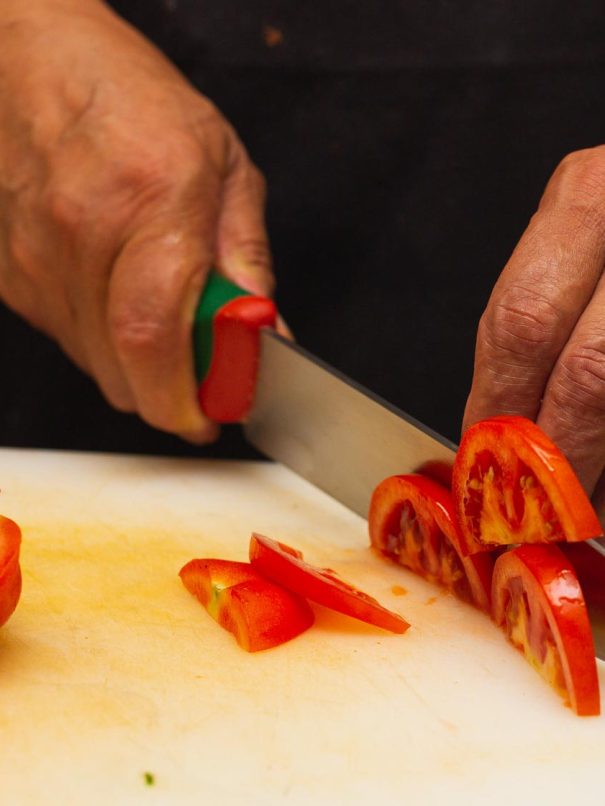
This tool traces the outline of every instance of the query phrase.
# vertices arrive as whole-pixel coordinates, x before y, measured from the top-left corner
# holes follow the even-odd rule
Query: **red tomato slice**
[[[250,564],[223,560],[197,559],[189,562],[180,570],[180,576],[187,590],[199,599],[212,617],[223,627],[233,633],[239,645],[247,651],[253,652],[274,647],[295,637],[310,627],[314,620],[314,615],[307,602],[289,591],[271,582],[252,568]]]
[[[15,610],[20,597],[22,582],[19,560],[21,533],[17,524],[8,518],[0,516],[0,627],[6,622]]]
[[[401,616],[382,607],[378,601],[342,580],[331,570],[318,568],[305,562],[300,551],[261,535],[255,533],[251,536],[249,555],[253,568],[272,580],[294,592],[328,608],[381,628],[397,633],[404,633],[410,626]]]
[[[548,682],[571,706],[578,715],[598,715],[600,711],[600,695],[592,634],[583,595],[576,575],[570,563],[560,549],[553,545],[524,545],[504,553],[496,560],[492,588],[493,618],[504,630],[509,639]]]
[[[481,551],[491,547],[521,543],[542,543],[560,541],[580,541],[602,534],[602,528],[586,494],[565,457],[544,433],[532,422],[522,417],[502,416],[482,421],[468,429],[463,438],[454,464],[453,477],[453,493],[457,516],[464,542],[461,549],[466,552]]]
[[[455,517],[452,497],[450,491],[431,479],[418,475],[396,475],[383,480],[376,488],[371,500],[368,520],[371,544],[384,555],[429,580],[447,588],[460,598],[486,611],[490,610],[491,582],[493,567],[492,555],[486,552],[464,557],[460,547],[460,537]]]

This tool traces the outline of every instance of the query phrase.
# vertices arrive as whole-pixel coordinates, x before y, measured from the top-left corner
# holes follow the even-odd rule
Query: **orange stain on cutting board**
[[[408,590],[405,588],[399,585],[392,585],[391,590],[392,594],[396,596],[403,596],[407,594]]]

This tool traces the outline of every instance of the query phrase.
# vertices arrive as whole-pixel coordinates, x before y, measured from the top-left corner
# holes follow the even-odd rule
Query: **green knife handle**
[[[275,327],[277,312],[273,301],[264,297],[251,295],[212,270],[195,313],[193,332],[195,367],[198,384],[198,398],[203,412],[211,419],[221,423],[242,422],[252,406],[259,360],[260,344],[260,328]]]

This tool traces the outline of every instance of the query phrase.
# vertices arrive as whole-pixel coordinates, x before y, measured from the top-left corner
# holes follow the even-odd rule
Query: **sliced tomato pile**
[[[0,515],[0,627],[6,622],[15,610],[20,597],[22,581],[19,560],[19,556],[21,540],[21,533],[17,523]]]
[[[483,421],[469,428],[462,439],[453,469],[453,490],[464,550],[474,552],[490,547],[523,543],[571,542],[584,540],[602,534],[602,528],[586,494],[566,458],[545,434],[532,422],[522,417],[502,416]]]
[[[453,467],[451,492],[447,486],[447,474],[442,474],[443,485],[421,474],[392,476],[379,483],[373,494],[368,518],[371,544],[383,555],[488,612],[510,640],[578,715],[596,715],[601,708],[593,639],[586,605],[573,563],[577,562],[584,578],[602,586],[602,576],[593,573],[594,553],[580,542],[603,533],[598,518],[566,458],[534,423],[519,417],[496,417],[471,427],[464,436]],[[220,624],[233,633],[241,646],[251,652],[275,646],[300,634],[314,623],[308,600],[397,634],[407,631],[409,623],[339,577],[334,571],[308,564],[299,550],[258,534],[251,535],[248,563],[193,559],[180,572],[183,582]],[[605,592],[599,602],[605,607]],[[567,549],[569,557],[555,543]]]
[[[286,545],[254,533],[251,538],[249,551],[250,563],[213,559],[195,559],[186,564],[179,573],[185,586],[204,606],[212,617],[223,627],[233,633],[240,646],[251,653],[282,644],[307,630],[314,623],[314,615],[307,601],[309,599],[328,608],[395,633],[404,633],[410,626],[402,617],[382,607],[379,602],[341,579],[333,571],[317,568],[305,562],[301,552]]]
[[[602,569],[596,570],[598,556],[581,542],[602,534],[602,527],[583,488],[562,453],[534,423],[521,417],[505,416],[484,420],[466,431],[453,465],[452,491],[423,476],[390,476],[374,490],[369,513],[370,542],[385,556],[483,608],[490,613],[514,645],[579,715],[598,715],[600,707],[594,645],[584,597],[573,564],[577,563],[582,578],[601,591],[594,599],[605,608]],[[554,543],[565,547],[565,554]]]
[[[375,489],[371,501],[368,521],[372,545],[384,555],[427,579],[445,587],[463,600],[474,604],[487,611],[490,605],[493,558],[487,553],[469,556],[463,556],[460,546],[460,538],[450,491],[431,479],[418,475],[399,475],[387,478]]]

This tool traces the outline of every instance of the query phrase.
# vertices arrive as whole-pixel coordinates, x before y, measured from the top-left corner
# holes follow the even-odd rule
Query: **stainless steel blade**
[[[451,466],[455,455],[455,445],[371,393],[293,343],[282,338],[273,331],[264,330],[261,337],[261,358],[254,406],[245,428],[247,439],[266,455],[284,464],[362,516],[367,517],[370,498],[374,487],[388,475],[414,472],[434,462]]]

